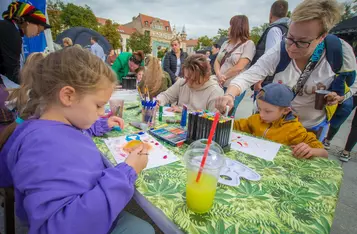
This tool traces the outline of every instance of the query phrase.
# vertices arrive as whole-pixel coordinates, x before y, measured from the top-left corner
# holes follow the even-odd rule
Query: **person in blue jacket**
[[[29,234],[54,233],[62,234],[69,233],[83,234],[92,233],[98,234],[115,233],[140,233],[151,234],[155,231],[148,223],[124,211],[125,207],[134,195],[136,176],[147,166],[148,156],[147,150],[144,146],[140,146],[133,150],[124,162],[112,167],[103,157],[92,140],[90,136],[100,136],[115,126],[119,125],[123,126],[119,119],[100,119],[104,114],[104,107],[113,92],[117,78],[114,72],[98,57],[83,49],[75,47],[70,47],[50,54],[30,69],[26,76],[31,78],[33,82],[29,90],[28,101],[14,123],[10,125],[4,130],[4,134],[0,139],[0,187],[14,186],[17,216],[29,226]]]

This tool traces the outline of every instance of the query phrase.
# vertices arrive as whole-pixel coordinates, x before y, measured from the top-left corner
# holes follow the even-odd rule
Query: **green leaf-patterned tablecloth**
[[[202,215],[196,214],[188,210],[185,201],[185,191],[186,173],[183,161],[179,161],[165,166],[143,171],[136,182],[137,190],[150,202],[159,209],[185,233],[204,234],[218,233],[222,234],[245,233],[314,233],[318,234],[329,233],[332,224],[339,191],[343,175],[342,169],[337,162],[321,158],[316,158],[309,160],[299,160],[293,157],[291,151],[288,147],[282,146],[274,161],[268,161],[236,151],[231,151],[225,155],[230,158],[241,162],[253,169],[261,175],[261,180],[257,182],[242,180],[238,187],[231,187],[220,184],[217,189],[214,205],[210,212]],[[139,116],[135,116],[138,109],[123,112],[126,123],[126,128],[121,132],[111,132],[103,137],[113,137],[123,135],[139,131],[128,125],[130,121],[139,120]],[[93,139],[104,155],[114,164],[117,164],[101,137]],[[176,148],[164,143],[163,144],[182,159],[187,144],[180,148]]]

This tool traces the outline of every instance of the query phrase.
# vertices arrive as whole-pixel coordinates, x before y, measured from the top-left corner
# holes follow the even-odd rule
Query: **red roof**
[[[97,17],[96,18],[98,23],[102,25],[105,25],[105,23],[108,19]]]
[[[192,40],[187,40],[185,41],[186,45],[186,47],[193,47],[197,45],[198,44],[198,40],[196,39],[190,39]]]
[[[145,15],[140,13],[139,16],[141,20],[141,23],[144,28],[145,24],[145,21],[147,21],[149,26],[150,26],[152,22],[156,19],[158,19],[162,22],[164,29],[167,27],[168,27],[168,31],[171,32],[171,29],[170,22],[166,20],[164,20],[150,16]]]
[[[137,31],[135,28],[131,28],[126,26],[121,25],[118,27],[118,31],[122,34],[132,35],[133,33]]]

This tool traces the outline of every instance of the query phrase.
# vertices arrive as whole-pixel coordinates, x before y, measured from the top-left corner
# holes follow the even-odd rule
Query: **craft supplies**
[[[111,113],[111,114],[119,117],[122,118],[123,114],[124,104],[124,100],[113,98],[114,99],[110,99],[109,102]]]
[[[203,139],[207,139],[209,135],[209,132],[213,123],[214,114],[207,111],[199,111],[195,112],[188,113],[187,141],[189,144],[196,140]],[[230,137],[233,127],[233,119],[224,116],[220,116],[220,118],[217,124],[217,128],[215,133],[213,137],[213,141],[217,142],[224,150],[226,152],[230,150]]]
[[[124,109],[126,110],[130,110],[140,108],[140,106],[138,105],[134,106],[131,106]]]
[[[184,130],[184,129],[176,127],[165,127],[163,128],[155,129],[147,131],[149,132],[149,133],[157,138],[162,140],[174,146],[175,146],[179,147],[183,145],[186,140],[187,135],[187,131]]]
[[[153,127],[155,125],[156,113],[156,108],[157,102],[155,98],[152,100],[151,101],[147,86],[144,89],[144,93],[142,94],[140,89],[138,87],[139,94],[142,99],[141,98],[142,110],[141,109],[142,117],[142,122],[147,124],[149,127]]]
[[[167,118],[166,123],[171,124],[176,124],[181,123],[181,120],[169,119],[168,120]]]
[[[159,109],[159,121],[162,121],[163,113],[163,106],[160,106]]]
[[[187,117],[188,109],[186,105],[183,105],[182,115],[181,116],[181,120],[180,124],[182,128],[186,127],[187,119]]]
[[[121,128],[118,126],[114,126],[112,129],[112,130],[117,131],[121,131]]]
[[[122,78],[122,87],[123,89],[134,90],[136,89],[136,85],[137,81],[136,83],[137,77],[135,76],[127,76]]]

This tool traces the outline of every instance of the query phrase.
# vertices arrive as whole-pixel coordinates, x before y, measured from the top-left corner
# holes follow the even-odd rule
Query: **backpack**
[[[281,23],[279,24],[275,24],[270,26],[266,29],[261,37],[258,42],[256,46],[256,53],[252,61],[251,65],[254,65],[259,58],[265,53],[267,36],[271,28],[277,27],[282,31],[282,35],[286,34],[288,30],[288,25],[285,23]]]

